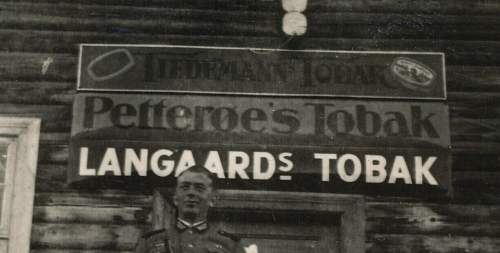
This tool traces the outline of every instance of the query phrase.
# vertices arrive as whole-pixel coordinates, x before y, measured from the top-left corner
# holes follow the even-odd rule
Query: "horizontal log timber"
[[[63,144],[68,144],[70,139],[70,133],[68,132],[42,132],[40,135],[40,144],[54,145]]]
[[[133,251],[125,251],[119,250],[121,251],[113,250],[82,250],[78,249],[74,250],[64,249],[32,249],[31,248],[30,253],[133,253]]]
[[[453,1],[439,0],[428,1],[422,0],[341,0],[337,1],[327,0],[317,0],[309,3],[308,8],[312,11],[342,11],[365,12],[390,12],[413,13],[460,13],[489,14],[496,14],[500,9],[500,3],[493,1],[471,0],[457,0]],[[142,0],[138,1],[134,0],[110,0],[106,1],[94,0],[40,0],[36,2],[50,3],[91,4],[109,6],[113,5],[116,6],[122,5],[126,6],[153,7],[167,7],[201,9],[247,10],[250,9],[264,12],[281,11],[281,6],[278,1],[262,0],[245,0],[241,1],[221,0],[208,1],[198,0]],[[1,0],[7,2],[10,0]]]
[[[86,193],[82,192],[78,193],[36,193],[35,198],[35,206],[51,206],[55,205],[60,206],[88,206],[105,208],[106,207],[134,207],[149,208],[152,198],[150,195],[131,194],[130,192],[106,190],[98,191],[92,193]]]
[[[38,223],[46,223],[69,224],[73,223],[78,224],[98,224],[103,225],[107,224],[122,225],[145,225],[151,222],[146,209],[135,207],[101,207],[99,208],[87,206],[34,206],[33,222]]]
[[[368,234],[368,244],[367,253],[407,253],[422,252],[445,253],[465,252],[472,253],[493,253],[498,252],[498,248],[500,248],[500,238],[496,237],[483,237],[461,236],[446,235],[440,236],[418,235],[377,234]]]
[[[37,168],[36,181],[35,187],[36,192],[63,192],[68,188],[66,184],[66,174],[67,164],[41,164],[39,163]]]
[[[0,57],[2,60],[0,63],[0,73],[2,81],[20,81],[43,82],[48,83],[52,81],[74,81],[76,78],[76,71],[77,57],[67,54],[38,54],[12,53],[0,52]],[[3,86],[7,86],[6,89],[11,88],[8,82],[2,82]]]
[[[75,84],[67,82],[26,82],[4,81],[0,81],[0,103],[9,103],[32,104],[71,104],[75,93]]]
[[[367,217],[368,233],[428,234],[439,235],[460,235],[493,236],[500,234],[500,206],[468,205],[446,205],[415,203],[398,203],[368,202],[366,212]],[[125,207],[101,208],[82,206],[36,206],[34,210],[34,223],[76,224],[88,224],[143,225],[151,223],[146,209],[134,207]]]
[[[86,224],[79,224],[76,226],[72,224],[51,224],[35,223],[32,228],[31,241],[31,248],[69,249],[108,250],[120,250],[130,251],[134,249],[137,240],[142,233],[143,227],[136,225],[108,225]]]
[[[4,116],[27,117],[34,117],[42,119],[41,128],[41,132],[47,132],[67,131],[69,132],[71,124],[71,105],[32,105],[10,104],[0,104],[0,115]]]
[[[367,208],[368,222],[368,245],[371,252],[381,252],[382,248],[390,252],[415,252],[405,250],[418,248],[420,252],[463,252],[493,252],[488,243],[498,244],[499,238],[485,236],[498,230],[498,223],[494,222],[484,226],[482,224],[492,217],[484,213],[497,212],[498,207],[492,208],[481,206],[445,206],[434,205],[430,208],[425,206],[411,205],[401,208],[400,203],[393,203],[389,205],[385,203],[369,203]],[[128,225],[86,224],[88,212],[84,212],[85,217],[80,217],[76,222],[78,226],[71,225],[74,223],[42,223],[36,222],[33,229],[33,248],[82,249],[114,249],[125,250],[132,246],[126,242],[134,242],[144,227]],[[460,222],[460,218],[469,219],[479,217],[470,213],[478,212],[484,215],[476,219],[476,228],[471,224]],[[391,223],[395,223],[384,229],[388,234],[377,232],[376,228],[383,229],[381,223]],[[459,216],[458,221],[443,215],[443,212]],[[385,221],[383,216],[387,217],[391,211],[396,217]],[[473,236],[466,236],[471,231],[477,233]],[[398,238],[406,243],[396,243]],[[409,225],[405,225],[405,219],[409,219]],[[464,211],[465,215],[457,212]],[[97,210],[98,214],[104,210]],[[72,222],[71,218],[65,222]],[[404,213],[398,215],[393,213]],[[58,238],[65,238],[59,241]],[[379,217],[374,219],[374,215]],[[460,226],[465,226],[461,230]]]
[[[446,66],[447,74],[447,85],[448,91],[460,91],[473,92],[500,91],[500,68],[497,66]]]
[[[131,33],[166,33],[172,34],[241,35],[276,36],[281,35],[281,12],[267,13],[251,11],[203,10],[139,7],[109,6],[105,8],[93,5],[80,5],[76,8],[70,4],[61,4],[53,5],[49,4],[5,3],[0,2],[0,7],[3,11],[0,21],[0,28],[6,28],[15,27],[19,29],[108,32]],[[465,39],[470,38],[475,40],[500,38],[500,32],[490,26],[500,25],[500,18],[493,16],[469,16],[465,20],[462,15],[390,14],[334,12],[336,13],[316,13],[308,15],[308,28],[307,36],[316,37],[385,38],[419,38],[442,39],[452,38]]]
[[[0,29],[0,40],[4,42],[0,47],[3,51],[20,51],[54,53],[70,53],[75,56],[77,55],[77,45],[82,42],[89,43],[143,44],[165,44],[211,46],[229,46],[298,49],[350,50],[405,51],[428,51],[445,52],[448,65],[477,65],[490,66],[500,64],[500,43],[493,41],[435,40],[413,39],[406,40],[394,39],[350,39],[336,38],[332,39],[326,38],[297,38],[287,42],[287,38],[283,36],[277,37],[231,36],[210,36],[202,35],[194,37],[190,35],[176,35],[135,33],[131,34],[113,33],[83,32],[50,31]],[[29,41],[32,43],[18,43],[21,41]]]
[[[498,213],[500,206],[468,205],[448,205],[409,203],[368,203],[366,211],[367,219],[367,232],[375,234],[413,234],[467,236],[490,236],[494,237],[500,234],[500,217]]]

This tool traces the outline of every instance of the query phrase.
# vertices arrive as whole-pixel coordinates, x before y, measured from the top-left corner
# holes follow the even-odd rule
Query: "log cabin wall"
[[[453,159],[452,173],[454,192],[453,200],[436,200],[366,197],[367,231],[366,252],[406,252],[471,252],[490,253],[499,252],[500,244],[500,82],[500,0],[310,0],[305,14],[309,22],[306,36],[289,40],[281,31],[281,19],[284,14],[279,1],[271,0],[71,0],[0,0],[0,115],[38,117],[42,119],[42,129],[31,244],[33,253],[62,252],[132,252],[139,232],[150,223],[151,195],[119,191],[80,191],[66,186],[66,175],[72,103],[76,85],[77,47],[79,43],[183,44],[191,45],[232,46],[302,49],[435,51],[446,53],[448,100],[450,106]]]

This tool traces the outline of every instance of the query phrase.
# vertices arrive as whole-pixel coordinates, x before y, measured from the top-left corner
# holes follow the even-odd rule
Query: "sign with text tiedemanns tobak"
[[[71,183],[90,180],[106,182],[133,179],[134,184],[152,185],[170,180],[182,170],[193,164],[201,164],[206,166],[220,177],[229,187],[290,190],[371,193],[398,195],[410,195],[433,192],[442,194],[450,191],[450,164],[448,108],[440,102],[382,101],[347,99],[327,99],[264,97],[206,96],[205,95],[81,93],[76,95],[74,106],[71,145],[69,179]]]
[[[446,96],[445,83],[444,53],[360,51],[290,50],[214,47],[131,45],[116,45],[82,44],[80,48],[80,58],[77,90],[85,91],[156,92],[214,94],[233,94],[286,96],[343,97],[388,98],[393,99],[407,98],[416,99],[445,100]]]

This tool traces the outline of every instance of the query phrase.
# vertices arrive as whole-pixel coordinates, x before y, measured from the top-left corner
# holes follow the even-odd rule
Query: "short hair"
[[[211,188],[214,190],[218,189],[217,188],[216,182],[217,182],[218,177],[213,173],[203,166],[199,165],[193,165],[180,173],[177,177],[177,179],[187,172],[204,174],[205,175],[210,179],[211,183]],[[176,184],[177,186],[177,181],[179,180],[176,180]]]

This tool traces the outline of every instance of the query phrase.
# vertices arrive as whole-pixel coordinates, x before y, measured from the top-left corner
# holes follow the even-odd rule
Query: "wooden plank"
[[[449,235],[447,234],[466,236],[496,236],[500,234],[500,206],[470,205],[415,203],[392,203],[372,202],[367,204],[366,210],[367,216],[367,229],[368,233],[385,234],[415,234],[438,235]]]
[[[39,164],[37,170],[35,189],[36,189],[36,192],[61,192],[69,190],[66,183],[66,173],[67,165],[63,164]]]
[[[42,119],[41,131],[49,132],[62,131],[69,131],[70,127],[71,111],[71,106],[67,105],[34,105],[12,104],[0,104],[0,114],[3,116],[28,117],[34,117]]]
[[[67,164],[68,158],[68,146],[66,145],[53,145],[41,144],[41,145],[38,157],[38,162],[41,164],[47,163],[58,164]]]
[[[235,35],[278,36],[282,34],[280,25],[282,17],[280,12],[235,11],[227,10],[158,8],[113,6],[80,5],[76,8],[70,4],[60,4],[0,3],[0,7],[3,11],[0,21],[0,28],[16,27],[22,29],[77,31],[115,32],[132,33],[163,33],[167,30],[169,34],[190,34]],[[471,38],[475,40],[499,38],[500,32],[488,27],[500,24],[500,19],[494,16],[468,16],[465,23],[462,15],[450,15],[355,13],[337,12],[333,13],[315,13],[308,16],[308,36],[317,37],[376,38],[426,38],[430,39]]]
[[[496,187],[500,188],[500,172],[495,172],[487,171],[489,172],[477,171],[461,171],[453,174],[453,179],[456,184],[464,186],[473,186],[492,187]]]
[[[94,193],[81,193],[83,192],[75,193],[37,193],[35,196],[35,206],[82,206],[105,207],[150,207],[151,205],[152,197],[148,195],[142,195],[121,191],[105,191],[101,191]]]
[[[12,53],[1,52],[0,57],[3,61],[0,61],[0,80],[5,81],[51,81],[55,80],[62,81],[73,81],[76,76],[76,57],[70,55],[58,54],[34,54]],[[19,39],[16,39],[17,43],[22,44],[26,43],[19,43]],[[31,44],[38,44],[34,40]],[[18,67],[22,65],[22,69]]]
[[[32,228],[31,241],[31,247],[34,249],[42,248],[43,249],[73,249],[96,250],[122,250],[129,251],[133,250],[136,243],[139,237],[142,233],[142,227],[137,225],[108,225],[86,224],[45,224],[35,223]]]
[[[414,39],[405,40],[395,39],[355,39],[333,38],[311,38],[303,37],[290,40],[283,36],[276,37],[238,36],[207,36],[202,35],[194,37],[190,35],[153,34],[137,33],[126,34],[118,32],[114,33],[50,31],[18,30],[0,29],[0,40],[5,41],[0,48],[4,50],[56,53],[72,53],[76,55],[76,45],[83,42],[90,43],[146,44],[177,44],[211,46],[235,46],[294,49],[312,49],[317,48],[333,50],[376,50],[381,51],[386,50],[393,51],[397,50],[410,51],[441,51],[447,54],[447,63],[453,65],[495,65],[500,63],[500,43],[495,41],[436,40]],[[19,41],[32,41],[37,43],[19,43]],[[63,66],[70,69],[75,66],[70,64]]]
[[[280,17],[276,17],[270,22],[265,19],[261,19],[262,24],[256,24],[256,21],[248,21],[244,23],[229,22],[225,23],[215,22],[211,22],[193,19],[173,20],[167,18],[149,19],[144,18],[140,19],[130,20],[115,18],[92,18],[94,17],[83,18],[52,16],[47,16],[23,14],[13,12],[0,18],[0,28],[5,28],[16,27],[20,29],[50,30],[71,31],[82,31],[105,32],[131,33],[150,33],[163,34],[167,32],[171,34],[185,34],[194,33],[202,35],[258,35],[262,36],[271,35],[280,35],[281,33],[277,25],[280,21]],[[215,14],[221,16],[221,12]]]
[[[31,248],[30,253],[133,253],[133,251],[125,251],[119,250],[121,251],[113,250],[89,250],[71,249],[32,249]]]
[[[477,142],[481,143],[488,142],[500,142],[500,120],[494,117],[490,118],[482,118],[476,119],[464,118],[460,118],[452,117],[450,120],[450,127],[453,146],[461,142]]]
[[[453,91],[481,92],[487,92],[491,91],[496,92],[500,91],[500,68],[496,66],[446,66],[447,72],[447,82],[448,90]]]
[[[34,209],[33,219],[34,223],[50,223],[85,224],[98,224],[102,225],[106,224],[125,225],[145,225],[150,223],[151,221],[147,208],[133,207],[101,207],[79,206],[36,206]]]
[[[61,82],[35,82],[37,81],[29,82],[5,81],[0,81],[0,103],[11,103],[34,104],[71,104],[72,102],[75,91],[75,83]]]
[[[68,132],[42,132],[40,136],[40,143],[43,144],[51,144],[60,145],[64,144],[68,145],[70,138],[70,133]]]
[[[408,253],[421,252],[444,253],[466,252],[471,253],[496,253],[500,247],[500,238],[496,237],[484,237],[462,236],[448,235],[440,236],[418,235],[377,234],[369,234],[367,253]]]
[[[336,1],[326,0],[312,1],[308,5],[308,10],[312,12],[337,11],[368,12],[390,12],[413,13],[460,13],[483,14],[496,14],[500,9],[500,4],[494,1],[470,0],[457,0],[453,1],[439,0],[428,1],[424,0],[340,0]],[[109,6],[113,5],[136,6],[159,7],[177,7],[199,9],[250,10],[248,9],[266,12],[280,11],[281,7],[280,3],[276,1],[266,0],[244,0],[240,1],[222,0],[207,1],[199,0],[143,0],[139,1],[129,0],[110,0],[106,1],[94,0],[40,0],[36,2],[53,3],[64,3],[91,4]]]

